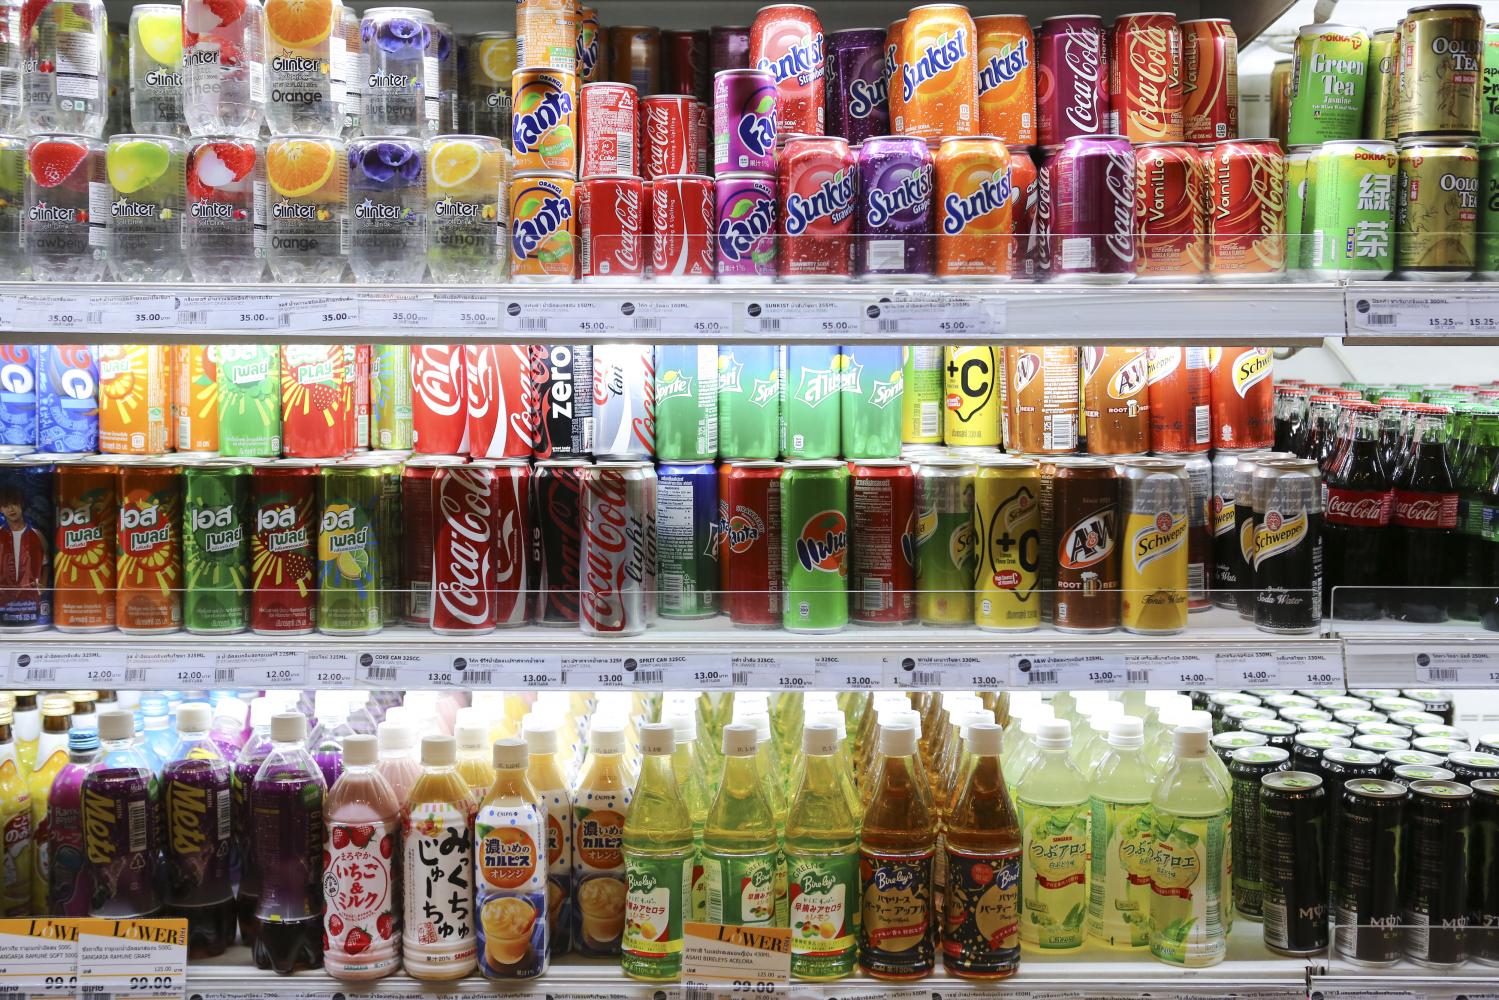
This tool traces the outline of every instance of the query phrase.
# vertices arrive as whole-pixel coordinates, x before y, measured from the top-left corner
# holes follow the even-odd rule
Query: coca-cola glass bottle
[[[1347,406],[1351,421],[1350,439],[1336,466],[1326,476],[1327,495],[1323,530],[1325,606],[1333,618],[1352,621],[1378,620],[1382,615],[1383,594],[1380,588],[1387,570],[1385,555],[1391,506],[1391,492],[1380,460],[1377,418],[1379,407],[1368,403],[1352,403]]]
[[[1458,522],[1461,533],[1461,558],[1458,577],[1452,581],[1453,599],[1450,610],[1453,617],[1465,621],[1479,621],[1486,603],[1492,599],[1486,589],[1499,585],[1493,574],[1492,550],[1495,544],[1485,538],[1484,515],[1488,490],[1499,464],[1499,413],[1475,412],[1470,414],[1459,489]]]
[[[1326,460],[1334,444],[1337,419],[1337,398],[1326,394],[1314,394],[1309,398],[1308,417],[1308,425],[1306,441],[1301,457],[1310,458],[1318,462],[1320,467],[1326,470]]]
[[[1458,530],[1458,495],[1447,457],[1447,407],[1411,403],[1415,418],[1413,449],[1408,463],[1395,481],[1389,566],[1396,585],[1390,599],[1390,616],[1398,620],[1419,623],[1440,623],[1448,620],[1448,589],[1457,575],[1461,557],[1462,536]]]
[[[1480,563],[1484,566],[1483,592],[1480,596],[1480,624],[1486,630],[1499,632],[1499,458],[1496,458],[1490,479],[1485,489],[1482,517],[1483,533],[1479,546],[1487,551],[1487,557]],[[1496,440],[1499,440],[1499,428],[1495,429]]]
[[[1403,409],[1406,404],[1405,400],[1392,397],[1382,397],[1377,402],[1379,409],[1377,420],[1380,461],[1388,477],[1393,480],[1397,467],[1397,457],[1402,445],[1402,431]]]

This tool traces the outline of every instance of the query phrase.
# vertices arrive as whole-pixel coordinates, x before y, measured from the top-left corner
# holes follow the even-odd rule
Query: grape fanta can
[[[245,631],[248,625],[249,534],[246,529],[248,503],[249,465],[231,459],[211,459],[183,466],[183,617],[185,630],[194,634],[227,634]]]
[[[837,632],[845,627],[849,621],[848,572],[848,544],[849,471],[846,463],[835,460],[791,462],[782,477],[782,563],[785,575],[784,628],[796,632]]]
[[[384,623],[380,589],[382,577],[380,531],[384,485],[382,469],[377,465],[350,464],[325,466],[319,472],[318,569],[317,626],[322,633],[336,635],[360,635],[378,632]]]
[[[902,436],[903,359],[901,347],[888,345],[868,346],[849,346],[841,347],[840,365],[843,375],[840,393],[842,457],[853,459],[899,458]]]

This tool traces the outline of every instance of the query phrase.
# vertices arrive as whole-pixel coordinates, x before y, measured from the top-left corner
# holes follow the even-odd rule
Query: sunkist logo
[[[866,119],[873,111],[886,103],[888,90],[886,77],[882,74],[873,81],[867,81],[861,78],[853,78],[849,84],[848,103],[848,112],[854,119]]]
[[[844,570],[843,562],[848,543],[847,524],[845,516],[840,510],[825,510],[811,516],[804,524],[795,545],[798,562],[804,570],[843,574]]]
[[[805,84],[821,77],[824,63],[824,34],[820,31],[804,37],[788,48],[785,54],[773,61],[762,56],[757,62],[757,69],[770,72],[777,84],[794,77],[800,83]]]
[[[852,170],[843,168],[824,180],[809,198],[793,191],[787,196],[785,228],[787,236],[799,235],[815,221],[826,218],[835,223],[840,222],[851,213],[854,193],[854,176]]]
[[[1022,39],[1001,53],[991,56],[979,72],[979,91],[980,95],[997,88],[1016,79],[1030,64],[1030,42],[1026,39]]]
[[[950,35],[945,32],[924,49],[914,63],[901,63],[901,81],[903,100],[910,102],[922,84],[956,67],[968,55],[968,31],[961,28]]]
[[[976,189],[966,196],[950,191],[944,198],[942,204],[942,231],[948,235],[959,235],[973,222],[1004,206],[1013,195],[1013,178],[1008,164],[988,177],[981,179]]]
[[[866,224],[871,227],[882,227],[894,215],[920,205],[924,214],[929,203],[932,189],[932,165],[924,164],[908,172],[894,188],[888,192],[878,187],[870,187],[866,193],[868,203]]]

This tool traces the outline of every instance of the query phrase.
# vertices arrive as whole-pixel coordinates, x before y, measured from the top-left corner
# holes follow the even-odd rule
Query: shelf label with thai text
[[[1127,653],[1125,657],[1126,666],[1131,674],[1141,678],[1139,686],[1175,689],[1212,687],[1216,685],[1216,663],[1211,653],[1192,651],[1188,652],[1152,653]]]
[[[1340,652],[1295,652],[1278,652],[1276,659],[1278,670],[1278,683],[1283,687],[1299,689],[1322,689],[1341,688],[1345,686],[1342,657]]]
[[[1455,644],[1453,645],[1428,647],[1413,654],[1414,677],[1418,683],[1453,687],[1491,686],[1499,683],[1499,649]]]
[[[126,686],[127,678],[125,650],[59,650],[34,648],[16,652],[11,659],[10,683],[24,688],[41,687],[78,687],[111,689]]]
[[[17,998],[42,997],[73,997],[77,992],[78,950],[77,920],[39,919],[0,919],[0,994]]]
[[[1029,653],[1015,654],[1011,657],[1011,675],[1015,686],[1028,689],[1112,687],[1139,686],[1130,684],[1124,654],[1116,652],[1104,652],[1094,653],[1037,651]]]
[[[187,921],[183,919],[154,919],[120,920],[90,918],[78,920],[78,983],[80,996],[130,997],[136,1000],[181,1000],[186,984]]]
[[[731,926],[686,920],[683,926],[683,983],[731,987],[759,992],[756,987],[785,987],[790,980],[791,933],[789,928]]]
[[[307,659],[305,653],[289,650],[224,650],[215,655],[214,683],[216,687],[239,687],[257,689],[284,687],[300,687],[303,683]]]
[[[332,295],[304,296],[292,295],[284,298],[281,307],[281,329],[289,331],[302,331],[352,328],[360,325],[361,318],[359,304],[352,295],[330,294]]]
[[[842,338],[857,335],[861,330],[862,313],[860,304],[854,301],[830,298],[819,300],[790,300],[763,302],[745,302],[735,305],[743,333],[773,336],[787,335],[812,338]]]
[[[437,329],[491,333],[501,326],[501,302],[496,297],[436,295],[433,301],[431,312],[431,326]]]
[[[211,331],[245,331],[277,329],[281,320],[281,303],[279,297],[263,294],[241,295],[198,295],[178,297],[176,324],[181,330],[194,332]]]
[[[1005,299],[995,298],[980,299],[943,293],[904,296],[876,302],[864,309],[864,333],[887,336],[901,334],[928,336],[939,333],[957,338],[1005,334],[1007,325],[1007,305]]]
[[[1234,651],[1215,653],[1217,683],[1227,689],[1262,688],[1273,688],[1281,686],[1279,667],[1275,653],[1270,652],[1254,651]]]

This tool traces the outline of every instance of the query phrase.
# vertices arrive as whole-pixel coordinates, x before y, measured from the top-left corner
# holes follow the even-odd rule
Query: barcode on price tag
[[[103,312],[93,300],[45,295],[24,295],[19,298],[18,322],[25,324],[28,329],[68,331],[82,331],[98,329],[103,325]]]
[[[408,653],[372,652],[360,653],[359,664],[363,681],[372,684],[388,684],[397,681],[401,687],[419,688],[459,688],[473,685],[489,686],[494,677],[485,677],[482,668],[469,672],[469,659],[467,655],[441,652]]]
[[[1463,299],[1440,296],[1387,294],[1371,295],[1355,289],[1348,289],[1345,309],[1349,330],[1376,334],[1421,333],[1459,333],[1468,331],[1470,324],[1469,304]]]
[[[1007,305],[1004,299],[982,299],[938,293],[929,295],[916,295],[881,301],[864,310],[864,332],[877,335],[911,334],[927,336],[937,333],[958,337],[1003,335],[1007,326]]]
[[[278,328],[281,320],[281,303],[279,297],[263,294],[246,295],[217,295],[181,296],[178,300],[177,326],[186,331],[242,331]]]
[[[893,684],[893,677],[889,673],[901,669],[900,659],[892,657],[888,658],[869,654],[846,653],[814,656],[818,687],[834,690],[871,690]]]
[[[720,689],[730,687],[732,679],[731,658],[727,655],[703,654],[684,654],[680,655],[639,658],[632,676],[632,687],[638,687],[659,685],[675,689]]]
[[[0,295],[0,328],[7,329],[14,329],[17,325],[20,304],[18,296],[6,294],[8,295]]]
[[[974,655],[924,656],[902,657],[895,679],[897,686],[917,690],[938,690],[949,687],[974,688],[998,688],[1006,685],[1001,678],[1002,667],[992,659]]]
[[[78,986],[83,995],[126,996],[140,1000],[181,1000],[186,984],[187,922],[181,919],[116,920],[92,918],[78,920]]]
[[[634,306],[621,300],[608,300],[586,297],[573,299],[551,298],[507,302],[499,319],[503,332],[525,335],[565,333],[591,335],[628,332],[633,329]]]
[[[784,333],[831,338],[835,341],[857,334],[861,328],[861,306],[858,302],[829,299],[817,301],[788,301],[746,302],[738,305],[735,311],[745,334],[775,335]]]
[[[561,661],[564,682],[567,687],[576,690],[625,689],[633,685],[632,675],[638,664],[635,659],[612,655],[583,654],[579,655],[563,655]],[[625,666],[627,659],[632,669],[627,673]]]
[[[511,655],[495,658],[500,662],[495,668],[495,676],[503,679],[504,686],[532,690],[561,687],[563,683],[563,672],[560,657],[551,655]]]
[[[1132,676],[1141,678],[1141,686],[1174,689],[1212,688],[1216,686],[1216,664],[1211,654],[1196,652],[1182,653],[1126,654],[1125,659],[1127,669]]]
[[[1016,654],[1011,657],[1011,675],[1016,686],[1033,689],[1059,688],[1066,689],[1078,689],[1096,687],[1111,687],[1142,686],[1138,683],[1131,684],[1124,656],[1120,653],[1039,652]]]
[[[222,651],[216,654],[215,669],[215,685],[223,687],[245,687],[257,689],[284,687],[298,687],[302,685],[306,667],[306,655],[300,652],[287,650],[271,651]]]
[[[125,651],[81,651],[36,649],[16,653],[12,659],[10,682],[22,687],[55,687],[112,688],[124,686],[126,667]]]
[[[501,307],[498,298],[473,296],[438,296],[434,300],[432,306],[432,327],[458,331],[473,331],[492,332],[501,325]]]
[[[77,991],[78,949],[78,926],[76,920],[0,919],[0,994],[21,997],[73,997]]]
[[[636,303],[630,332],[663,332],[673,334],[691,334],[710,338],[724,336],[732,331],[733,314],[731,305],[726,301],[711,299],[685,299],[681,300],[653,300]]]
[[[1257,651],[1216,652],[1215,657],[1218,683],[1228,689],[1251,689],[1274,688],[1281,686],[1278,662],[1274,653]]]
[[[151,651],[126,652],[127,681],[150,682],[151,686],[168,689],[197,690],[212,688],[215,684],[214,655],[204,652]]]
[[[1455,645],[1446,647],[1431,647],[1413,654],[1415,680],[1419,683],[1455,687],[1487,687],[1499,683],[1499,653],[1486,649]]]

